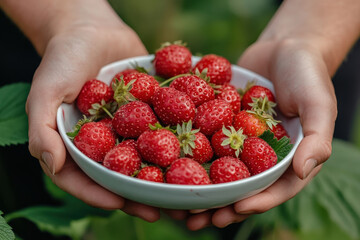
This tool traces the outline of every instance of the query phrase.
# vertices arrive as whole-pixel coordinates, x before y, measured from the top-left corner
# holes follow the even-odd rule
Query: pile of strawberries
[[[144,68],[135,65],[133,69],[127,69],[116,74],[109,85],[95,79],[86,82],[77,98],[77,107],[85,115],[76,125],[73,132],[68,133],[76,147],[88,157],[108,168],[119,173],[150,181],[193,185],[222,183],[243,179],[262,172],[274,166],[279,160],[273,146],[286,139],[285,145],[289,146],[288,134],[280,122],[274,119],[276,102],[273,93],[267,88],[254,84],[248,84],[247,89],[238,89],[230,83],[232,72],[230,61],[220,56],[212,54],[203,56],[194,67],[192,63],[192,54],[186,46],[180,43],[166,43],[156,52],[153,62],[156,75],[149,75]]]

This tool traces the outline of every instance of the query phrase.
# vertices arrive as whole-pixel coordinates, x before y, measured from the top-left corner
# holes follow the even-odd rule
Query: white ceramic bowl
[[[225,206],[258,193],[264,190],[277,180],[286,170],[290,166],[295,151],[303,137],[302,133],[302,129],[298,118],[286,119],[279,112],[277,117],[282,123],[288,132],[294,145],[290,153],[281,161],[273,167],[257,175],[234,182],[218,184],[197,186],[166,184],[168,183],[158,183],[141,180],[112,171],[92,160],[79,151],[65,133],[71,131],[73,127],[82,115],[77,109],[75,104],[69,104],[63,103],[59,108],[57,114],[57,122],[58,130],[65,144],[67,149],[74,160],[86,174],[96,182],[105,188],[125,198],[152,206],[171,209],[205,209]],[[127,68],[132,68],[131,63],[137,63],[141,66],[145,67],[151,73],[155,73],[151,63],[154,55],[150,55],[127,59],[110,64],[102,68],[96,79],[109,83],[115,74]],[[272,83],[260,76],[250,71],[234,65],[232,67],[233,74],[231,83],[237,87],[245,87],[246,83],[251,80],[256,80],[258,85],[262,85],[268,88],[274,92]],[[201,58],[197,57],[193,57],[193,63],[195,63]]]

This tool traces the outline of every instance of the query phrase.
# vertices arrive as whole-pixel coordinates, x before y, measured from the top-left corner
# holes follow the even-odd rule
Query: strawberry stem
[[[112,119],[115,117],[110,113],[106,107],[103,106],[101,107],[104,112]]]
[[[162,86],[166,85],[176,79],[180,77],[192,75],[188,73],[185,74],[180,74],[170,78],[166,80],[160,84],[160,87],[164,87]]]

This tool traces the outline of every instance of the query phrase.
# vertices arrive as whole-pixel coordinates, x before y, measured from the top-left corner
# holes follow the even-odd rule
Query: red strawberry
[[[282,137],[286,136],[285,137],[291,138],[290,137],[286,130],[281,123],[278,123],[270,129],[274,134],[275,138],[277,138],[279,141]]]
[[[193,69],[193,72],[195,72],[197,68],[201,73],[206,67],[207,69],[207,76],[210,77],[210,82],[215,84],[217,85],[221,85],[229,83],[231,80],[232,75],[231,64],[226,58],[213,54],[203,56],[200,61],[197,63]]]
[[[140,169],[141,164],[141,160],[140,156],[137,151],[133,147],[127,146],[120,146],[118,145],[107,153],[103,162],[103,165],[107,168],[114,171],[130,176],[132,176],[136,171]]]
[[[158,167],[154,166],[146,166],[140,170],[136,177],[139,179],[156,182],[164,182],[164,178],[162,170]]]
[[[101,81],[96,79],[92,79],[92,80],[87,81],[83,86],[77,98],[77,103],[76,103],[79,110],[84,114],[88,116],[92,114],[89,113],[89,109],[92,109],[92,105],[98,103],[98,104],[102,104],[102,100],[103,101],[107,103],[111,101],[113,97],[114,92],[113,91],[108,85]]]
[[[120,107],[115,114],[114,119],[113,117],[112,123],[113,127],[120,136],[127,138],[135,138],[139,136],[145,131],[149,129],[149,124],[155,125],[158,121],[154,113],[148,104],[140,101],[134,101]]]
[[[264,133],[265,130],[269,129],[269,127],[275,125],[277,121],[274,120],[270,115],[264,114],[263,114],[259,111],[255,112],[251,111],[241,110],[234,118],[233,125],[236,130],[243,129],[243,133],[249,137],[255,137],[259,136]]]
[[[113,78],[110,84],[110,86],[111,88],[113,84],[116,83],[116,80],[120,80],[122,76],[124,79],[125,77],[126,76],[133,73],[138,73],[139,71],[135,69],[126,69],[122,71],[117,73]]]
[[[158,90],[154,95],[152,100],[152,104],[155,112],[161,121],[165,125],[175,125],[180,124],[183,122],[187,122],[193,119],[195,115],[195,106],[194,104],[188,95],[173,88],[163,87]]]
[[[216,99],[206,102],[198,107],[196,115],[194,119],[194,124],[195,128],[200,129],[201,132],[208,136],[213,134],[224,126],[230,126],[232,123],[234,114],[229,104],[223,100]]]
[[[188,158],[181,158],[174,161],[170,166],[165,175],[167,183],[175,184],[192,185],[203,185],[212,184],[206,171],[199,163],[192,159]]]
[[[249,137],[244,142],[243,149],[240,155],[240,159],[243,161],[250,171],[251,175],[255,175],[260,173],[274,166],[277,162],[277,156],[275,152],[268,143],[266,143],[263,139],[255,137]]]
[[[243,143],[246,137],[243,133],[243,129],[239,129],[237,132],[232,126],[228,128],[224,127],[218,131],[212,136],[211,140],[211,144],[214,150],[215,154],[219,157],[230,156],[234,157],[238,157],[240,152],[241,152],[243,145]]]
[[[185,156],[193,159],[201,164],[207,162],[211,160],[213,156],[213,150],[211,146],[210,142],[204,134],[200,132],[196,133],[195,134],[195,139],[194,144],[195,142],[195,147],[192,151],[192,155],[189,154]]]
[[[180,146],[182,151],[182,155],[185,155],[185,157],[192,158],[201,164],[210,161],[213,156],[213,151],[210,143],[206,136],[197,129],[193,131],[191,120],[187,123],[183,123],[182,126],[178,125],[177,130],[178,138],[180,142]]]
[[[262,109],[267,113],[272,115],[276,113],[273,109],[275,106],[276,101],[274,96],[272,92],[267,88],[259,85],[255,85],[251,87],[245,92],[245,93],[242,98],[241,106],[243,110],[250,110],[254,107],[256,107]],[[261,100],[258,99],[261,98]]]
[[[237,90],[233,85],[229,84],[224,84],[226,85],[222,85],[221,88],[217,89],[218,92],[220,92],[216,94],[215,99],[220,99],[224,100],[230,104],[234,113],[236,114],[240,111],[241,105],[241,97]]]
[[[132,101],[136,99],[145,102],[149,104],[151,103],[151,99],[154,94],[159,88],[159,84],[154,77],[145,73],[137,72],[128,74],[114,83],[113,86],[114,94],[114,98],[120,105],[129,101]]]
[[[102,162],[107,152],[111,150],[115,146],[116,140],[114,136],[109,127],[102,123],[98,122],[88,122],[83,125],[78,133],[73,140],[75,146],[83,153],[90,158],[97,162]]]
[[[170,131],[166,129],[161,129],[153,131],[146,131],[140,135],[137,141],[137,148],[141,155],[144,160],[158,165],[162,167],[167,167],[175,160],[180,156],[180,144],[176,136]]]
[[[189,76],[185,76],[177,78],[170,84],[170,87],[172,87],[178,90],[187,94],[191,99],[194,103],[196,107],[200,105],[205,102],[212,100],[215,98],[214,90],[213,89],[206,81],[195,75],[187,75]]]
[[[125,140],[119,143],[117,146],[128,146],[134,148],[136,151],[137,149],[137,142],[133,139],[129,139]]]
[[[111,130],[115,137],[117,137],[117,133],[115,129],[113,128],[112,123],[112,119],[108,117],[109,118],[104,118],[99,121],[100,122],[106,125]]]
[[[211,165],[210,168],[210,173],[209,173],[211,181],[215,184],[219,183],[223,183],[235,181],[246,178],[250,177],[250,173],[248,169],[244,163],[237,158],[227,156],[215,160]]]
[[[177,75],[186,73],[190,71],[192,63],[191,59],[192,55],[190,51],[183,45],[179,43],[175,43],[173,44],[169,43],[165,43],[160,49],[156,51],[154,60],[153,62],[156,73],[158,75],[165,78],[169,78]]]

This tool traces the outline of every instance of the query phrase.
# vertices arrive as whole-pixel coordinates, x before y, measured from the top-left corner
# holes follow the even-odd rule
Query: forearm
[[[43,55],[47,44],[54,35],[64,32],[74,27],[86,27],[91,26],[95,28],[106,25],[110,28],[126,28],[126,26],[120,19],[105,0],[54,0],[50,1],[46,0],[30,0],[24,1],[0,0],[0,6],[4,12],[8,15],[30,40],[40,55]]]
[[[360,37],[360,1],[358,0],[301,0],[286,0],[281,6],[269,24],[263,32],[258,41],[269,41],[280,42],[287,39],[293,39],[297,41],[309,43],[313,47],[318,49],[321,53],[326,63],[329,74],[333,75],[354,43]]]

